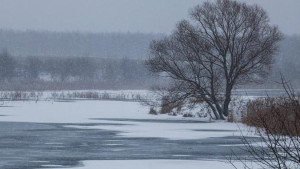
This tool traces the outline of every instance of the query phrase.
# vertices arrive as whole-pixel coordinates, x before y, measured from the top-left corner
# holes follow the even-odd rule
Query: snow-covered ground
[[[159,115],[157,116],[148,114],[149,108],[137,102],[109,101],[101,101],[89,100],[87,101],[57,102],[51,101],[41,101],[37,102],[29,101],[20,101],[6,102],[5,107],[1,107],[1,116],[0,121],[19,122],[53,123],[112,123],[125,124],[123,125],[113,125],[109,126],[101,125],[88,126],[80,125],[68,125],[65,127],[71,127],[83,129],[97,129],[119,131],[121,132],[120,136],[131,137],[154,137],[172,139],[201,139],[211,137],[216,137],[235,136],[240,134],[239,128],[242,124],[229,123],[225,122],[215,122],[209,123],[207,119],[195,118],[187,118],[179,116]],[[152,122],[134,121],[137,120],[165,120],[170,122]],[[202,123],[177,123],[176,120],[193,121],[198,121]],[[119,119],[130,119],[125,121]]]
[[[83,100],[85,101],[70,101],[66,102],[44,101],[15,101],[3,102],[0,111],[0,121],[13,122],[55,123],[73,123],[64,126],[67,127],[85,129],[95,129],[115,131],[119,132],[118,136],[121,137],[161,138],[173,140],[188,139],[202,139],[214,137],[236,136],[240,134],[239,128],[243,125],[224,122],[200,122],[204,119],[194,118],[187,118],[164,115],[157,116],[148,114],[149,107],[143,106],[137,102],[109,101]],[[139,168],[148,169],[163,168],[178,169],[184,168],[188,169],[201,168],[205,169],[212,168],[212,169],[219,168],[228,169],[233,167],[225,161],[211,161],[189,160],[155,160],[119,160],[83,161],[83,166],[79,169],[89,169],[102,168],[109,169],[126,168],[135,169]],[[108,123],[112,124],[116,123],[125,125],[83,125],[92,123]],[[51,165],[43,167],[60,167]],[[185,121],[193,121],[193,123],[183,122]],[[78,123],[83,124],[78,126]],[[142,120],[148,120],[146,122]]]
[[[143,106],[137,102],[110,101],[83,100],[84,101],[37,101],[39,102],[31,101],[14,101],[4,102],[0,110],[0,115],[5,115],[0,118],[0,121],[27,122],[50,123],[92,123],[97,121],[90,119],[94,118],[133,118],[137,119],[150,118],[160,118],[158,117],[147,115],[148,107]]]
[[[100,161],[85,161],[83,162],[83,166],[74,168],[75,169],[96,169],[100,168],[107,169],[234,169],[233,165],[231,164],[227,161],[207,161],[185,160],[102,160]],[[235,163],[236,167],[244,168],[243,167],[241,163]],[[68,169],[66,168],[59,168],[62,169]]]

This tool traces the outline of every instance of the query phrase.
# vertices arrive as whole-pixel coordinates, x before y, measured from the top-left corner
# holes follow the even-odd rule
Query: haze
[[[170,33],[178,21],[187,17],[188,11],[190,8],[205,1],[206,0],[24,0],[20,1],[16,0],[1,0],[0,13],[0,29],[32,30],[67,31],[96,32],[130,32],[153,33]],[[272,23],[279,26],[283,33],[291,35],[294,34],[300,34],[300,9],[300,0],[263,0],[247,0],[248,3],[256,3],[264,7],[269,14]]]

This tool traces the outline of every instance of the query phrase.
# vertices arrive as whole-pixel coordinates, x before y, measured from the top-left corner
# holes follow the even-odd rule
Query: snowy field
[[[55,148],[52,154],[53,158],[49,158],[42,152],[38,152],[46,157],[41,159],[31,154],[27,157],[20,156],[24,161],[19,163],[13,159],[6,159],[4,148],[1,148],[0,158],[8,160],[0,163],[0,166],[12,166],[16,162],[20,166],[26,165],[31,167],[26,168],[66,168],[94,169],[98,168],[113,169],[122,168],[127,169],[136,169],[140,168],[147,169],[164,168],[177,169],[181,168],[192,169],[201,168],[205,169],[214,168],[233,168],[222,154],[230,154],[230,147],[237,147],[242,146],[237,137],[241,135],[239,128],[245,129],[241,124],[228,123],[224,122],[208,122],[207,119],[193,118],[187,118],[164,115],[157,116],[148,114],[149,107],[143,106],[137,102],[86,100],[75,101],[50,101],[3,101],[0,110],[0,123],[5,129],[5,125],[18,126],[20,123],[31,129],[19,132],[26,136],[25,132],[40,132],[34,137],[41,137],[34,143],[30,142],[26,143],[33,147],[42,146],[34,151],[41,151],[45,146],[51,150]],[[58,128],[60,133],[66,131],[69,133],[74,131],[77,141],[74,148],[78,154],[75,159],[73,152],[66,148],[67,144],[71,144],[69,138],[64,138],[64,134],[57,136],[58,138],[53,138]],[[105,139],[95,134],[95,132],[112,133]],[[58,159],[66,158],[58,156],[65,153],[68,158],[65,163],[60,163]],[[90,145],[91,140],[101,143],[107,141],[102,145]],[[100,152],[103,148],[104,144],[106,153],[102,153],[93,152],[99,147]],[[42,129],[36,129],[36,125],[42,125],[43,130],[51,132],[51,134],[42,131]],[[83,149],[76,147],[77,144],[82,144],[89,148]],[[16,129],[10,129],[15,135],[21,127],[16,127]],[[11,135],[13,133],[3,130],[3,133]],[[70,157],[74,158],[76,162],[70,163]],[[92,154],[90,148],[89,146],[95,146]],[[81,141],[82,134],[88,135]],[[17,150],[12,148],[11,153]],[[57,152],[58,148],[63,153]],[[5,144],[11,145],[7,141]],[[60,136],[65,139],[59,139]]]

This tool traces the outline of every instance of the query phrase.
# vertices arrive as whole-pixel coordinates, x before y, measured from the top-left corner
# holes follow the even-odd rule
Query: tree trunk
[[[221,120],[225,120],[224,114],[224,110],[222,108],[219,104],[218,102],[215,103],[216,107],[216,108],[219,114]]]
[[[229,105],[231,101],[231,96],[232,86],[230,85],[229,84],[227,88],[226,86],[225,97],[223,105],[223,112],[222,112],[224,116],[228,117],[229,111]]]
[[[213,112],[214,115],[216,119],[217,120],[221,119],[220,114],[219,113],[211,102],[207,101],[206,102],[209,106]]]

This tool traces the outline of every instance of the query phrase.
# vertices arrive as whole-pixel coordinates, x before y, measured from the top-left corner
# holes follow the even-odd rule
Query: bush
[[[184,115],[183,113],[183,117],[194,117],[193,114],[189,113],[185,113]]]
[[[295,135],[300,136],[300,108],[299,99],[293,99],[286,97],[280,97],[278,98],[271,98],[259,99],[251,101],[247,104],[247,113],[242,117],[242,122],[250,126],[253,126],[261,128],[267,128],[266,132],[276,134],[291,135]]]
[[[300,169],[300,95],[297,97],[292,89],[282,77],[282,83],[286,93],[286,97],[268,98],[252,100],[247,105],[247,113],[242,117],[242,122],[255,128],[260,141],[258,142],[252,141],[248,139],[249,137],[243,135],[242,140],[244,145],[243,150],[250,155],[252,163],[253,162],[262,168],[285,169]],[[235,158],[243,164],[245,168],[252,169],[254,164],[248,163],[249,159],[234,154]],[[231,162],[236,167],[236,166]]]
[[[154,115],[158,115],[158,113],[155,109],[151,107],[149,113],[150,114]]]
[[[161,102],[161,106],[160,113],[162,114],[166,114],[171,113],[175,108],[176,113],[179,113],[180,112],[183,105],[183,102],[182,101],[176,102],[169,101],[171,100],[167,97],[163,97]]]
[[[232,112],[229,112],[228,116],[227,121],[233,123],[233,122],[237,122],[237,121],[234,116]]]

